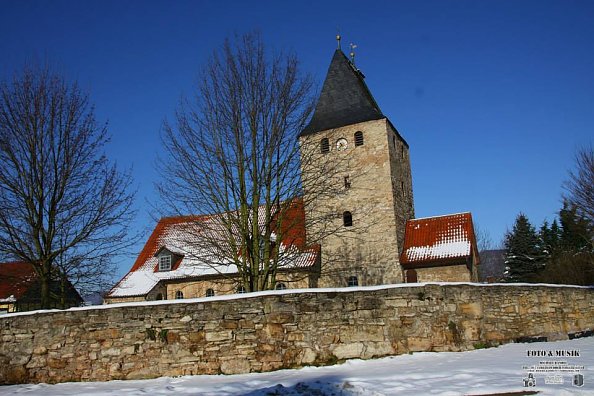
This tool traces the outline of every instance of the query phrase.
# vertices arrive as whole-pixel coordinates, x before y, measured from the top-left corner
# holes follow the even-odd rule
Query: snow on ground
[[[239,375],[191,376],[172,378],[167,377],[151,380],[80,383],[21,385],[0,387],[0,395],[87,395],[91,396],[108,395],[244,395],[254,396],[277,395],[300,396],[317,395],[367,396],[394,395],[481,395],[512,392],[537,391],[539,395],[594,395],[594,336],[570,341],[522,344],[508,344],[500,347],[466,352],[418,353],[372,360],[350,360],[343,364],[326,367],[309,367],[301,369]],[[528,372],[522,366],[533,366],[545,361],[566,362],[565,366],[582,366],[583,386],[579,387],[573,385],[573,372],[535,373],[536,387],[524,387],[523,379],[528,379]],[[539,351],[544,354],[579,350],[579,357],[528,357],[528,351]],[[545,384],[545,380],[563,382],[555,385]]]

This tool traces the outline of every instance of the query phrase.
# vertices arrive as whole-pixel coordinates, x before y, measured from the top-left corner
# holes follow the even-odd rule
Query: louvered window
[[[328,138],[323,138],[320,143],[320,149],[322,154],[328,153],[330,149],[329,140]]]
[[[355,142],[355,146],[362,146],[364,143],[364,139],[363,134],[361,131],[357,131],[354,135]]]

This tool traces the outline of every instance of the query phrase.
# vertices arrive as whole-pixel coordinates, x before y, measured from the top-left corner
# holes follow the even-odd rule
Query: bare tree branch
[[[583,148],[576,153],[575,160],[576,169],[570,172],[569,176],[569,180],[565,182],[564,186],[567,193],[566,200],[577,209],[578,214],[588,220],[590,226],[594,228],[594,150],[591,145],[589,148]]]
[[[304,222],[319,221],[320,217],[304,215],[304,196],[315,200],[314,194],[304,194],[304,190],[335,195],[337,187],[333,178],[339,165],[320,154],[319,142],[311,142],[312,148],[300,147],[297,137],[304,127],[314,107],[311,77],[300,73],[298,59],[293,55],[267,53],[258,34],[248,34],[231,42],[227,40],[222,48],[216,52],[200,76],[196,94],[192,100],[183,100],[177,113],[175,124],[164,123],[162,138],[164,151],[157,164],[163,178],[157,187],[166,208],[177,215],[203,214],[184,235],[191,235],[180,243],[186,247],[185,256],[192,255],[197,266],[206,266],[224,275],[232,265],[247,292],[274,288],[277,273],[296,264],[298,254],[304,252],[314,257],[315,243],[321,236],[306,235],[310,246],[306,246],[304,230],[310,228]],[[317,175],[301,178],[302,162],[318,160]]]
[[[104,157],[103,148],[108,141],[107,127],[97,125],[93,108],[89,103],[88,96],[80,91],[76,84],[69,85],[59,76],[50,73],[48,68],[27,68],[10,82],[0,84],[0,161],[3,165],[0,169],[0,255],[5,258],[12,258],[33,263],[42,283],[42,306],[49,307],[49,281],[61,277],[68,276],[83,289],[99,283],[111,274],[110,258],[132,242],[128,234],[128,225],[134,214],[131,208],[133,196],[129,191],[131,179],[129,174],[121,172]]]

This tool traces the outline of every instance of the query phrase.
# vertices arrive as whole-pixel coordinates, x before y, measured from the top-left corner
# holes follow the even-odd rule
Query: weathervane
[[[357,49],[357,45],[350,43],[350,52],[351,62],[354,66],[355,64],[355,53],[354,51],[356,47]]]

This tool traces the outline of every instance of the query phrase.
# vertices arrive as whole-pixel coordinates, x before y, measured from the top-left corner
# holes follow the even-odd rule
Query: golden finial
[[[336,35],[337,45],[337,49],[341,50],[341,38],[340,34],[338,34]]]

